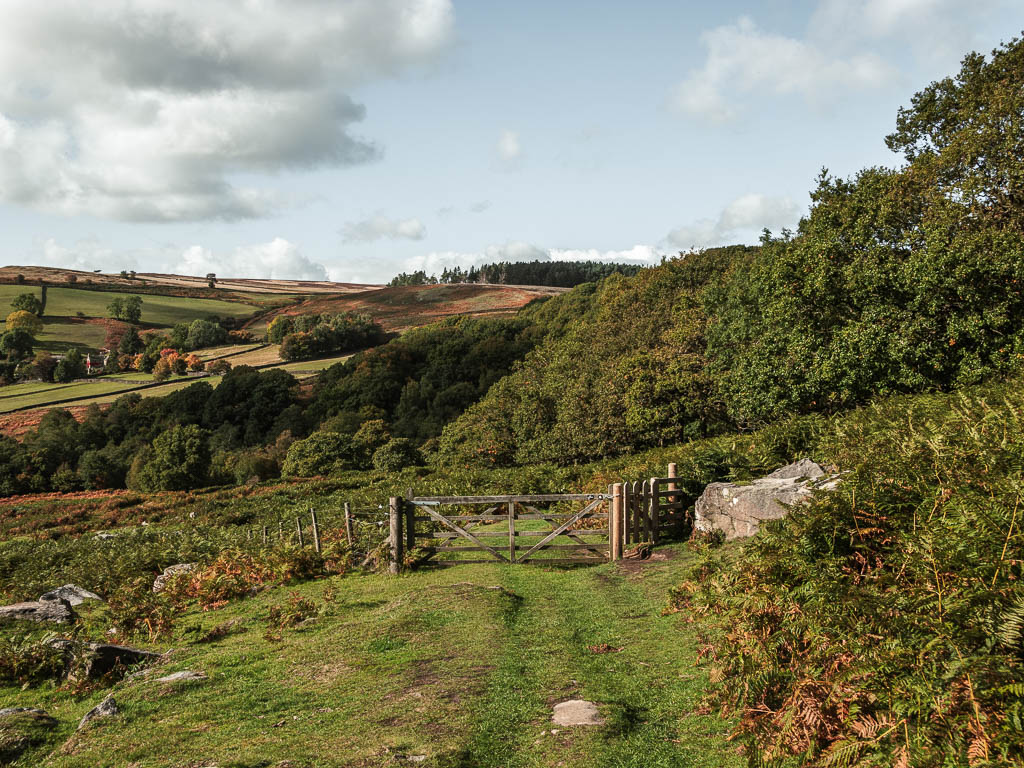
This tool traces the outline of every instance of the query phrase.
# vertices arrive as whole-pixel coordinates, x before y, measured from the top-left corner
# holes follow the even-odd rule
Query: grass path
[[[72,768],[122,766],[133,768],[218,766],[224,768],[423,765],[438,768],[740,766],[743,760],[726,740],[730,725],[716,716],[695,713],[706,682],[704,670],[694,667],[694,630],[679,615],[661,616],[669,588],[689,559],[683,551],[675,558],[630,569],[609,565],[571,570],[543,569],[535,566],[471,565],[401,576],[348,576],[268,591],[217,611],[185,615],[174,638],[159,646],[177,648],[159,671],[202,670],[209,680],[175,687],[144,678],[120,683],[113,690],[123,714],[72,736],[77,719],[105,695],[104,689],[77,697],[63,691],[0,689],[0,706],[42,706],[62,723],[52,742],[25,755],[20,764]],[[576,696],[597,702],[606,721],[605,726],[550,729],[553,704]],[[318,617],[297,629],[266,630],[269,606],[286,604],[289,594],[310,600],[320,608]],[[232,621],[233,631],[215,642],[197,643],[199,635]],[[595,653],[591,647],[605,644],[621,652]],[[103,630],[102,615],[92,618],[94,633]]]

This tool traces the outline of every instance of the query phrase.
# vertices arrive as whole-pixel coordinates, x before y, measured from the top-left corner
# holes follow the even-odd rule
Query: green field
[[[469,565],[402,576],[351,575],[269,590],[214,611],[193,610],[179,618],[173,636],[149,647],[161,651],[176,649],[152,674],[81,695],[50,687],[0,689],[0,706],[42,707],[59,720],[59,726],[46,743],[25,754],[17,764],[69,768],[104,765],[159,766],[398,766],[408,764],[453,768],[513,768],[533,766],[679,766],[713,768],[745,764],[727,737],[732,723],[699,708],[708,677],[695,663],[697,630],[680,615],[662,615],[668,589],[691,562],[683,546],[664,548],[671,559],[631,566],[606,565],[566,570],[519,565]],[[552,705],[574,697],[596,702],[606,723],[600,726],[553,727]],[[268,619],[272,606],[288,605],[292,597],[307,600],[310,616],[294,628],[276,628]],[[122,713],[74,734],[78,719],[111,692]],[[178,684],[159,683],[153,678],[184,670],[206,673],[207,680]],[[100,608],[85,621],[91,632],[103,631],[105,610]],[[195,640],[216,627],[228,627],[223,638],[200,643]]]
[[[37,381],[25,382],[0,388],[0,414],[35,407],[49,407],[74,406],[112,402],[122,395],[139,387],[153,383],[152,374],[133,372],[98,377],[89,381],[78,381],[65,384],[46,383]],[[270,367],[284,370],[301,379],[314,375],[334,364],[348,359],[351,354],[326,359],[277,364]],[[137,389],[143,397],[156,397],[168,394],[198,381],[203,381],[215,386],[221,381],[221,376],[187,377],[171,380],[160,386]],[[232,356],[229,361],[236,365],[245,364],[244,360]]]
[[[115,298],[139,294],[143,301],[142,322],[151,325],[170,326],[180,322],[213,316],[237,318],[247,317],[257,311],[257,307],[247,304],[209,299],[197,299],[173,296],[140,294],[55,287],[49,287],[45,317],[78,317],[80,313],[87,317],[108,317],[107,305]],[[10,312],[10,303],[18,294],[31,293],[38,297],[41,289],[32,286],[0,285],[0,309]]]
[[[105,318],[109,316],[107,305],[115,298],[133,295],[129,293],[50,287],[48,290],[43,332],[37,337],[41,348],[55,352],[63,351],[73,346],[85,351],[102,349],[106,333],[103,324],[86,322],[86,318]],[[211,317],[242,318],[252,315],[258,308],[253,305],[235,302],[161,295],[138,294],[143,299],[142,323],[150,326],[169,327],[176,323]],[[19,294],[30,293],[38,297],[41,289],[34,286],[0,285],[0,310],[6,316],[11,310],[10,302]]]

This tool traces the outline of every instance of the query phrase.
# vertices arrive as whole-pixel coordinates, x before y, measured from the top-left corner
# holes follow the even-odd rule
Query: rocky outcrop
[[[87,643],[79,643],[62,639],[55,639],[48,642],[51,646],[65,653],[70,678],[79,679],[98,679],[140,664],[153,662],[161,658],[161,654],[124,646],[91,642]]]
[[[809,459],[803,459],[749,483],[713,483],[707,486],[695,506],[694,526],[699,532],[710,533],[721,530],[727,539],[750,537],[756,533],[763,522],[784,517],[789,506],[806,502],[815,490],[833,490],[839,482],[838,476],[827,473],[825,469]]]
[[[191,572],[198,567],[198,563],[183,563],[170,566],[164,570],[161,574],[156,577],[152,589],[154,593],[160,593],[165,589],[168,581],[179,574]]]
[[[53,601],[64,600],[71,606],[75,606],[80,605],[88,600],[92,600],[103,601],[99,596],[85,589],[73,584],[67,584],[56,589],[46,593],[40,596],[39,600],[51,602]]]
[[[47,623],[66,624],[74,621],[77,617],[68,602],[62,599],[57,600],[35,601],[24,602],[0,607],[0,623],[8,623],[12,621],[31,621],[39,623]]]

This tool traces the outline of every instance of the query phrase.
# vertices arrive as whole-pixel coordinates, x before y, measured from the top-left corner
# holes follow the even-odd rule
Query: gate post
[[[609,526],[610,556],[612,561],[617,561],[622,559],[623,537],[623,483],[612,484],[611,491],[610,514]]]
[[[389,573],[398,575],[403,559],[403,546],[401,526],[401,517],[403,502],[402,497],[393,497],[389,498],[390,552]]]
[[[650,492],[651,496],[650,501],[651,537],[652,544],[658,543],[659,533],[660,504],[659,491],[659,478],[651,478],[650,483]]]
[[[416,547],[415,534],[415,519],[416,509],[414,505],[403,499],[402,504],[405,513],[404,517],[405,533],[405,553],[408,554]]]

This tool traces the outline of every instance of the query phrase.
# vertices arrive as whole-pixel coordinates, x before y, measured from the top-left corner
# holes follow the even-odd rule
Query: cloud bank
[[[269,242],[240,246],[228,251],[218,251],[199,245],[182,248],[169,247],[135,251],[118,251],[102,245],[94,240],[79,241],[72,246],[65,246],[50,238],[43,243],[39,253],[31,255],[32,263],[87,271],[100,270],[111,272],[130,269],[199,276],[212,272],[223,278],[285,279],[322,281],[329,279],[326,267],[305,257],[297,245],[282,238],[276,238]]]
[[[365,112],[347,93],[359,84],[433,62],[453,39],[454,12],[450,0],[126,0],[116,3],[83,3],[72,0],[5,0],[0,35],[0,200],[68,215],[85,214],[130,221],[230,220],[267,215],[284,201],[250,180],[254,174],[365,163],[378,157],[381,149],[352,131]]]
[[[742,113],[739,104],[752,93],[767,93],[773,95],[798,95],[813,103],[832,99],[838,91],[876,87],[894,76],[894,71],[883,59],[872,53],[857,53],[844,57],[811,42],[763,31],[748,17],[741,17],[737,23],[714,28],[701,34],[701,42],[707,50],[706,60],[701,67],[691,72],[673,91],[670,102],[679,111],[716,122],[732,121]]]
[[[419,219],[413,218],[398,220],[389,218],[381,213],[367,219],[349,222],[345,224],[342,230],[343,241],[350,243],[361,242],[370,242],[382,239],[397,239],[422,240],[426,234],[426,227]]]
[[[797,224],[800,214],[799,206],[788,197],[769,196],[761,194],[748,194],[734,200],[722,210],[716,219],[702,219],[690,224],[673,229],[666,237],[666,243],[669,247],[686,250],[752,240],[752,235],[766,228],[777,232],[783,228],[792,228]]]
[[[460,267],[464,269],[485,264],[505,261],[514,262],[543,261],[598,261],[622,263],[654,264],[661,258],[652,246],[639,245],[623,250],[573,249],[547,249],[522,241],[510,241],[503,244],[492,245],[475,252],[441,251],[412,257],[404,261],[405,269],[413,271],[422,270],[430,274],[438,274],[446,268]]]

